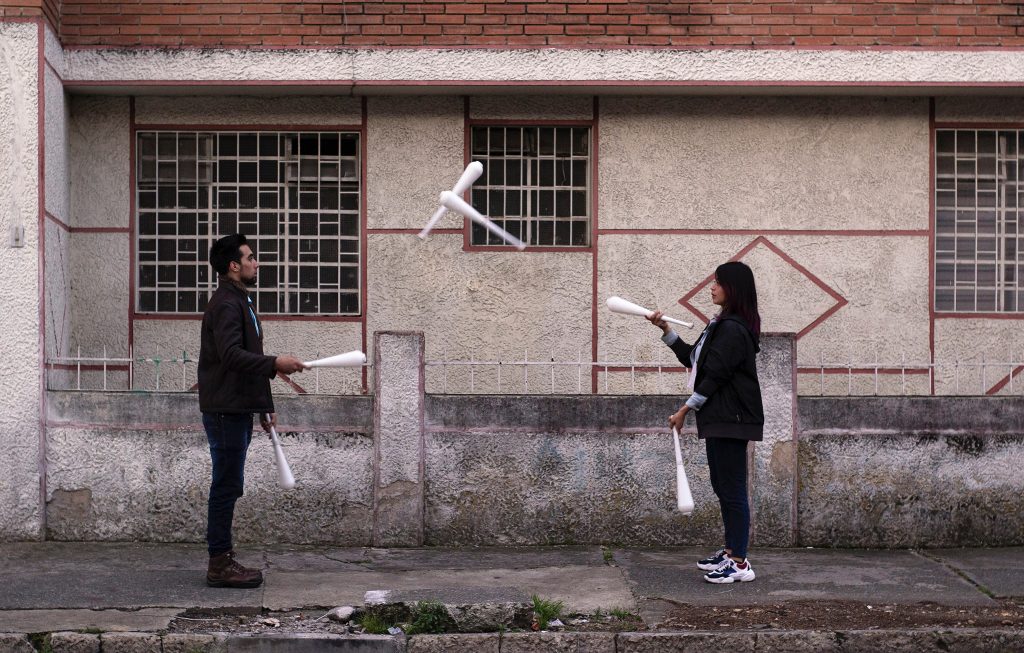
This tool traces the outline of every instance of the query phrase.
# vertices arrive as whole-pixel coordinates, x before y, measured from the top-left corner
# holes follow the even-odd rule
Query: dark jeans
[[[725,532],[725,547],[730,549],[734,557],[745,558],[747,554],[749,535],[750,515],[747,490],[747,449],[748,441],[732,438],[706,438],[706,450],[712,487],[720,502]]]
[[[253,417],[251,413],[241,414],[203,413],[202,417],[209,443],[212,462],[212,479],[209,493],[207,539],[210,557],[230,551],[233,547],[231,535],[234,509],[237,499],[243,496],[245,459],[253,431]]]

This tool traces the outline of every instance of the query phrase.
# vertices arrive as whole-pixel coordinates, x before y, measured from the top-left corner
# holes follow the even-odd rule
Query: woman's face
[[[725,290],[720,286],[717,279],[712,282],[711,289],[711,297],[714,304],[723,307],[726,305],[727,297]]]

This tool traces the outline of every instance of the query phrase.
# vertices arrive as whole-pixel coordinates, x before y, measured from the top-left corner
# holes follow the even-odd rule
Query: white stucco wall
[[[438,206],[438,195],[445,190],[450,190],[463,170],[463,103],[461,97],[386,97],[369,99],[367,125],[367,220],[369,228],[422,228]],[[462,218],[449,212],[435,228],[453,228],[462,226]]]
[[[77,350],[80,346],[83,356],[102,356],[105,347],[109,356],[126,356],[128,337],[128,309],[130,264],[129,235],[125,233],[87,232],[75,232],[71,239],[71,285],[73,334],[72,345]]]
[[[602,228],[771,229],[926,229],[928,218],[928,106],[924,99],[882,98],[676,98],[609,98],[601,100],[600,153],[600,223]]]
[[[0,265],[5,277],[2,309],[0,313],[0,333],[4,334],[0,347],[4,360],[21,362],[11,366],[0,378],[0,396],[4,397],[0,420],[0,470],[0,504],[6,507],[0,512],[0,540],[36,538],[40,533],[41,517],[39,470],[40,361],[39,286],[39,207],[39,100],[39,26],[34,23],[0,23]],[[25,247],[11,248],[9,242],[11,225],[23,225],[25,235]]]
[[[130,223],[130,127],[129,98],[113,96],[76,96],[71,97],[70,107],[69,146],[72,163],[70,174],[71,202],[71,223],[73,227],[96,228],[128,228]]]
[[[593,98],[588,95],[583,96],[533,95],[506,95],[496,96],[478,95],[470,98],[469,114],[471,119],[490,120],[513,120],[517,119],[538,120],[589,120],[593,118]]]
[[[434,235],[424,243],[413,234],[370,234],[368,246],[368,333],[381,330],[424,330],[427,361],[462,360],[521,361],[528,350],[531,360],[576,360],[581,351],[586,361],[590,351],[591,259],[589,254],[561,253],[463,252],[461,234]],[[463,367],[449,372],[448,391],[469,391],[470,371]],[[478,392],[496,386],[497,370],[493,367],[485,372],[478,369],[475,379]],[[523,388],[522,367],[514,373],[505,372],[503,393]],[[576,391],[576,370],[559,372],[556,388]],[[444,385],[440,371],[430,370],[427,376],[427,392],[442,392]],[[550,369],[532,371],[530,384],[550,386]]]
[[[439,48],[256,50],[235,49],[195,50],[169,49],[78,49],[67,52],[69,80],[188,80],[291,81],[312,80],[333,83],[344,90],[363,82],[479,81],[490,82],[529,81],[553,84],[606,81],[626,85],[647,82],[733,82],[757,85],[796,82],[838,85],[849,83],[929,83],[937,85],[983,82],[1019,84],[1024,78],[1016,51],[970,50],[830,49],[613,49],[521,48],[511,49]]]
[[[361,121],[361,102],[358,98],[329,96],[294,96],[272,97],[218,96],[140,96],[136,98],[135,118],[137,124],[268,125],[358,125]]]

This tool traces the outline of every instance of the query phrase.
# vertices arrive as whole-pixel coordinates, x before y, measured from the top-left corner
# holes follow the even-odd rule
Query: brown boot
[[[256,569],[250,569],[243,566],[234,560],[234,551],[230,551],[210,558],[207,575],[207,585],[213,587],[246,588],[254,588],[260,586],[263,581],[262,571]]]

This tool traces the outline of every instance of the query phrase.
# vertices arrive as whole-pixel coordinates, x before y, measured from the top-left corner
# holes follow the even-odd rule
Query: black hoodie
[[[760,351],[757,339],[742,318],[728,313],[708,325],[706,337],[696,364],[697,370],[694,391],[707,398],[700,410],[695,411],[699,438],[724,437],[762,441],[764,418],[762,400],[755,359],[756,353]],[[693,346],[678,338],[670,346],[681,363],[690,368]]]

